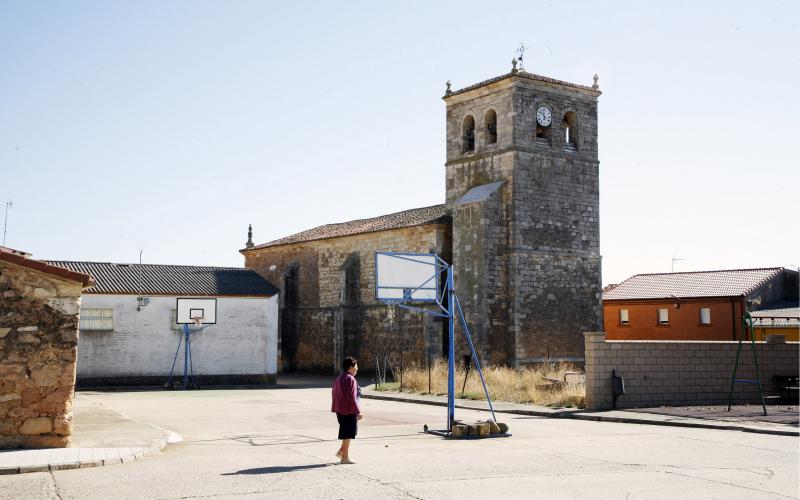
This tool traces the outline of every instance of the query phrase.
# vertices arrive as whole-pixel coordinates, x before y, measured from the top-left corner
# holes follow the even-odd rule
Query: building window
[[[464,119],[463,128],[463,152],[465,153],[474,151],[475,147],[475,122],[474,118],[470,114]]]
[[[669,324],[668,313],[668,309],[666,308],[659,308],[658,311],[658,324],[661,325],[667,325]]]
[[[577,150],[577,114],[571,111],[566,113],[563,119],[562,124],[565,134],[565,148],[570,149]]]
[[[486,144],[495,144],[497,141],[497,116],[495,110],[488,110],[485,117],[486,129]]]
[[[710,325],[711,321],[710,308],[705,307],[700,309],[700,324],[703,325]]]
[[[621,325],[627,325],[629,324],[629,320],[628,311],[627,309],[620,309],[619,314],[619,321]]]
[[[99,308],[81,308],[80,313],[80,322],[79,327],[80,331],[113,331],[113,309]]]

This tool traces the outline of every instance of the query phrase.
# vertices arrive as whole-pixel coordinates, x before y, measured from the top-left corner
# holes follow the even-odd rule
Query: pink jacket
[[[332,393],[332,404],[331,411],[343,415],[356,415],[362,413],[358,401],[358,386],[354,376],[347,372],[343,372],[336,380],[333,386]]]

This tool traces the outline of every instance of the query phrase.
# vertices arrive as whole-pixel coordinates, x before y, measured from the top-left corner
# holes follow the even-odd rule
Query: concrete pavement
[[[132,421],[149,423],[181,433],[185,440],[166,447],[161,453],[117,467],[102,467],[0,476],[0,498],[112,499],[117,498],[460,498],[798,498],[798,438],[782,436],[686,427],[670,427],[506,414],[503,419],[512,427],[512,438],[463,441],[448,440],[421,433],[423,423],[434,426],[444,422],[446,411],[442,407],[364,399],[365,415],[351,454],[357,465],[339,466],[333,454],[338,446],[335,418],[329,413],[330,389],[296,386],[290,389],[80,393],[101,407],[116,410]],[[487,418],[487,412],[460,408],[456,415],[466,420]]]
[[[131,462],[159,452],[170,442],[180,441],[180,436],[147,423],[134,421],[119,412],[90,400],[85,393],[77,393],[74,402],[74,428],[70,448],[60,448],[29,450],[0,450],[0,474],[9,474],[51,471],[78,468],[94,467]]]
[[[798,405],[768,406],[768,413],[772,413],[772,418],[763,418],[761,406],[747,405],[733,406],[731,413],[718,406],[705,406],[695,407],[693,412],[691,408],[658,408],[627,410],[590,411],[571,408],[553,408],[524,404],[493,402],[495,413],[622,423],[686,427],[727,430],[789,436],[800,436],[800,429],[797,425]],[[439,406],[447,406],[447,396],[438,396],[374,390],[373,386],[363,387],[363,397],[373,399]],[[483,410],[489,407],[486,402],[463,399],[456,399],[456,408]],[[502,417],[497,416],[497,420],[502,422]]]

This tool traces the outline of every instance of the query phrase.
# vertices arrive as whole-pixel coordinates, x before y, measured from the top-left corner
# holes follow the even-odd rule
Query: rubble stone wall
[[[395,367],[399,365],[402,350],[403,364],[427,360],[429,349],[432,357],[441,355],[444,329],[441,322],[429,320],[419,314],[398,312],[392,317],[389,308],[375,299],[375,251],[399,251],[437,254],[450,261],[450,225],[430,224],[418,226],[266,248],[245,253],[245,266],[253,269],[280,288],[279,371],[338,372],[344,356],[356,356],[363,371],[373,371],[377,360],[388,359]]]
[[[79,313],[82,288],[80,283],[63,280],[13,264],[0,262],[0,448],[43,448],[68,446],[72,429],[72,403],[76,373]]]

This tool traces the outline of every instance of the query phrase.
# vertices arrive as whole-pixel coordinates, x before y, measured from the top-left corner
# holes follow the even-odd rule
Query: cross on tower
[[[524,54],[528,49],[528,47],[523,43],[525,42],[521,42],[520,47],[516,50],[516,54],[518,54],[518,55],[517,59],[519,63],[520,69],[524,71],[524,66],[523,62]]]

